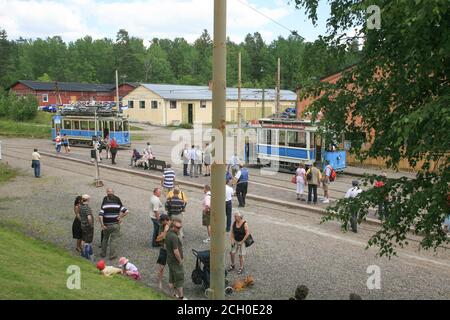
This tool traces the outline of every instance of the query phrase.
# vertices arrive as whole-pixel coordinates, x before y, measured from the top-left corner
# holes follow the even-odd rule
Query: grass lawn
[[[2,284],[0,288],[0,300],[7,299],[43,299],[47,300],[54,299],[62,300],[77,299],[122,299],[126,300],[143,299],[147,300],[168,299],[163,295],[156,292],[140,283],[120,275],[116,275],[110,278],[100,275],[93,264],[80,257],[73,256],[64,250],[50,244],[28,237],[17,231],[17,227],[10,224],[0,223],[0,262],[0,277]],[[81,271],[81,289],[68,289],[66,285],[71,274],[66,274],[68,266],[78,266]]]
[[[144,130],[143,128],[131,125],[130,127],[130,131],[144,131]]]
[[[46,125],[42,124],[37,124],[30,122],[17,122],[10,120],[0,119],[0,136],[26,137],[35,138],[51,138],[51,124]]]
[[[17,176],[18,172],[18,171],[2,163],[0,163],[0,184],[2,184],[8,181],[13,179]]]

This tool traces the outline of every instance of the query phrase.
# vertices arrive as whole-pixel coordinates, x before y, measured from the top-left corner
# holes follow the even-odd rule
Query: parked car
[[[53,104],[45,106],[40,109],[45,112],[48,112],[55,113],[59,110],[58,109],[57,105]]]

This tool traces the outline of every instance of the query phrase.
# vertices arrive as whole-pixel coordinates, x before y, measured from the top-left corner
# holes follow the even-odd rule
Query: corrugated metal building
[[[147,122],[159,125],[165,125],[185,123],[193,124],[198,123],[207,124],[212,122],[212,90],[207,86],[174,85],[168,84],[142,84],[123,98],[123,103],[128,104],[128,108],[125,112],[131,121]],[[249,121],[273,114],[276,108],[275,103],[276,93],[274,89],[265,89],[264,100],[263,99],[262,89],[241,88],[241,103],[243,119]],[[238,113],[238,88],[227,88],[226,95],[226,120],[229,122],[236,122]],[[287,90],[280,90],[280,110],[282,111],[289,107],[295,107],[297,97],[294,92]]]

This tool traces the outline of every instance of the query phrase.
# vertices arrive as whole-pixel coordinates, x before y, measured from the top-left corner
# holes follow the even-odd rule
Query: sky
[[[9,39],[17,39],[21,37],[29,39],[44,38],[55,36],[61,36],[64,41],[69,42],[89,35],[96,39],[107,37],[113,39],[119,29],[126,29],[130,35],[144,39],[146,43],[155,37],[173,39],[177,37],[184,37],[187,41],[192,42],[199,37],[205,28],[212,36],[213,30],[213,0],[71,0],[0,0],[0,29],[5,29]],[[329,14],[329,8],[325,0],[321,2],[319,9],[319,20],[316,27],[306,18],[303,10],[296,10],[292,0],[227,0],[227,35],[233,42],[242,42],[248,33],[260,32],[263,38],[267,43],[281,36],[286,37],[291,33],[287,30],[294,30],[308,41],[313,41],[321,34],[325,34],[326,30],[325,24]],[[278,24],[249,7],[254,8],[279,23]]]

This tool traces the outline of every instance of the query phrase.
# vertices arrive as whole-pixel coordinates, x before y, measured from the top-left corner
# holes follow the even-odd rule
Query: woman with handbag
[[[231,264],[228,269],[229,272],[235,270],[235,255],[239,253],[239,258],[240,266],[238,270],[239,275],[244,272],[244,257],[246,253],[246,247],[250,246],[253,242],[253,239],[250,234],[248,224],[243,218],[243,213],[236,211],[234,215],[235,220],[232,226],[232,232],[230,233],[231,245],[230,256],[231,260]]]

